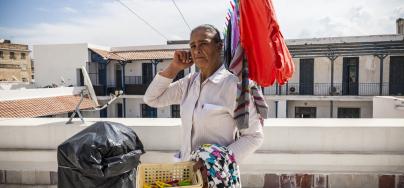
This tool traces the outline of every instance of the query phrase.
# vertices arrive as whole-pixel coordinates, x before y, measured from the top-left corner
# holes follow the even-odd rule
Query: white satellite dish
[[[84,84],[88,92],[91,99],[96,107],[100,106],[99,105],[98,102],[94,89],[87,71],[86,72],[86,68],[83,66],[82,65],[81,69],[83,76],[84,80]]]
[[[114,94],[111,94],[111,99],[106,104],[101,107],[100,106],[98,102],[97,97],[92,84],[90,78],[86,69],[83,65],[81,69],[84,81],[85,89],[82,90],[80,94],[81,94],[81,98],[79,103],[77,105],[75,110],[70,117],[67,123],[65,124],[71,124],[73,119],[76,114],[76,112],[84,124],[84,120],[82,116],[80,111],[98,111],[102,110],[106,108],[123,94],[123,90],[117,91],[116,90]],[[87,110],[80,110],[80,104],[82,103],[84,95],[88,95],[93,102],[95,107],[93,109]]]

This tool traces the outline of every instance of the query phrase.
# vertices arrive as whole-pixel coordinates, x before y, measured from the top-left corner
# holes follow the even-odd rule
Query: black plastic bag
[[[121,124],[113,122],[97,122],[68,139],[58,146],[57,154],[58,162],[58,188],[131,188],[135,187],[136,169],[140,161],[140,156],[144,153],[143,145],[139,138],[133,130]]]

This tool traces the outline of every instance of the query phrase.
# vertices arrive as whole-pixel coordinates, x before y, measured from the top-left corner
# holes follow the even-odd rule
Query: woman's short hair
[[[214,26],[210,24],[202,24],[204,25],[200,25],[196,27],[191,31],[191,36],[196,30],[203,29],[208,30],[210,32],[214,34],[213,40],[216,42],[222,42],[220,34],[220,31]]]

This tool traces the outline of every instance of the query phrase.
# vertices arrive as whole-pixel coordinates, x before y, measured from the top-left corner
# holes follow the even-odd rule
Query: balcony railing
[[[140,85],[138,84],[143,84],[143,81],[142,76],[126,76],[125,79],[125,84],[136,84]]]
[[[334,83],[333,88],[330,83],[323,83],[305,84],[293,83],[289,83],[281,86],[274,85],[263,89],[264,95],[303,95],[326,96],[337,96],[341,95],[354,96],[380,96],[380,83],[361,83],[357,84],[339,83]],[[382,84],[382,90],[381,95],[385,96],[392,95],[404,95],[404,92],[399,92],[404,90],[404,86],[398,85],[390,84],[386,82]]]

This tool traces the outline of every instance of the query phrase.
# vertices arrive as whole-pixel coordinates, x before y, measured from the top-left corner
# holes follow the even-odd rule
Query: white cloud
[[[11,40],[31,44],[58,43],[65,43],[86,42],[108,46],[136,45],[155,44],[163,44],[167,41],[147,26],[125,8],[115,1],[109,1],[100,5],[97,11],[91,11],[79,17],[72,17],[63,22],[57,23],[39,23],[27,28],[5,28],[0,26],[0,32],[8,36],[14,36]],[[171,1],[165,0],[157,1],[159,0],[126,0],[125,3],[171,40],[187,39],[189,34],[189,30],[183,22]],[[182,10],[191,27],[204,23],[210,23],[223,28],[225,18],[224,13],[227,8],[227,0],[183,1],[176,0],[177,4]]]
[[[67,6],[65,7],[63,7],[63,11],[69,13],[77,13],[77,10],[71,7]]]
[[[286,38],[299,38],[379,34],[395,33],[395,19],[404,16],[404,8],[398,0],[383,1],[379,0],[358,0],[354,2],[350,0],[274,0],[281,28]],[[29,44],[86,42],[106,46],[143,45],[148,44],[165,44],[165,39],[157,34],[116,1],[103,1],[98,7],[83,13],[70,7],[63,7],[65,12],[74,13],[63,22],[55,23],[34,23],[31,27],[17,28],[5,28],[0,25],[0,32],[14,41]],[[125,3],[171,40],[188,39],[189,35],[189,30],[180,17],[171,0],[124,0]],[[176,0],[178,6],[179,6],[191,27],[206,23],[216,25],[221,31],[224,27],[226,10],[229,6],[229,0]]]
[[[348,0],[307,0],[303,1],[299,0],[273,0],[276,8],[282,30],[287,38],[299,38],[341,36],[370,35],[381,34],[391,34],[395,33],[395,20],[399,17],[404,15],[399,7],[403,7],[402,0],[389,0],[385,1],[379,0],[358,0],[354,1]]]

